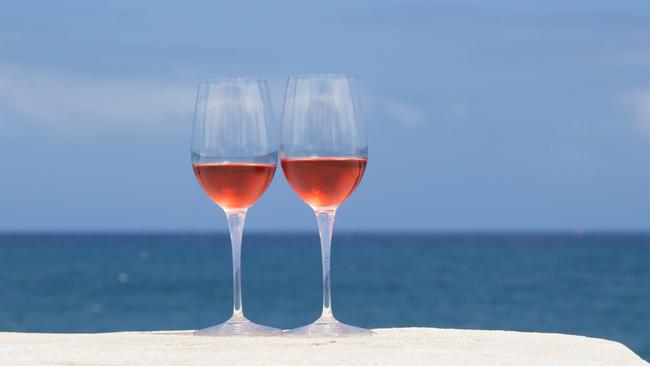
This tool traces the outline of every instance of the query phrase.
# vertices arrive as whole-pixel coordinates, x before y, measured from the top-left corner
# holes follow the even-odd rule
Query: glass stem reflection
[[[330,272],[330,260],[331,242],[336,210],[316,210],[315,212],[318,223],[319,233],[321,242],[322,260],[323,288],[323,306],[321,318],[332,318],[331,301]]]
[[[232,252],[233,287],[233,319],[243,319],[242,299],[241,288],[241,253],[242,235],[246,214],[246,210],[240,210],[238,211],[226,211],[226,212],[231,240]]]

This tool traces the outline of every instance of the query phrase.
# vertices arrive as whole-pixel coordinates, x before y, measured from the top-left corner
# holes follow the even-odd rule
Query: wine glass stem
[[[233,318],[243,318],[243,314],[241,288],[241,253],[242,235],[246,214],[246,210],[240,210],[236,211],[226,211],[230,235],[231,239],[232,255],[233,285]]]
[[[330,267],[330,258],[331,242],[336,210],[316,210],[315,212],[318,223],[319,233],[321,242],[322,260],[323,286],[323,306],[321,318],[329,318],[333,317],[331,307]]]

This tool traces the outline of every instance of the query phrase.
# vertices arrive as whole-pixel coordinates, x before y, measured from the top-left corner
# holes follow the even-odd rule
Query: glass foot
[[[282,334],[282,330],[276,328],[260,325],[252,322],[242,316],[234,316],[224,323],[195,331],[193,335],[200,336],[273,336]]]
[[[332,316],[327,317],[321,317],[313,323],[305,326],[285,331],[283,335],[293,337],[330,337],[353,336],[371,335],[373,333],[368,329],[362,328],[345,324],[338,321]]]

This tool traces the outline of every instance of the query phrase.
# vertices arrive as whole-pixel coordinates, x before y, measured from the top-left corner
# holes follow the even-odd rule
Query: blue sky
[[[109,2],[4,0],[0,22],[0,230],[226,230],[222,212],[203,195],[191,172],[189,146],[193,103],[200,78],[242,76],[268,78],[278,116],[286,77],[290,73],[356,73],[362,86],[370,140],[368,171],[359,189],[339,211],[337,229],[346,230],[649,230],[650,220],[650,4],[645,0],[619,2],[605,1],[332,1],[214,2],[117,1]],[[315,230],[315,221],[309,209],[294,196],[279,170],[269,191],[248,214],[247,230]]]

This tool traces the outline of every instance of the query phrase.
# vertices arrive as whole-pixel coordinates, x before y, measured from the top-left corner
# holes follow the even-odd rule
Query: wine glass
[[[198,181],[209,197],[225,211],[229,228],[232,248],[233,280],[233,315],[225,323],[196,331],[195,335],[219,336],[236,335],[268,335],[281,334],[281,330],[256,324],[245,318],[242,306],[240,265],[242,233],[247,210],[258,200],[268,187],[275,173],[277,161],[277,143],[273,130],[273,114],[266,80],[226,79],[224,80],[208,80],[200,83],[197,96],[194,118],[191,153],[193,170]]]
[[[287,335],[328,336],[337,336],[353,334],[370,334],[370,330],[344,324],[335,319],[331,307],[330,274],[330,253],[332,232],[337,208],[350,196],[360,182],[366,168],[368,147],[366,137],[361,104],[354,75],[298,75],[289,77],[283,106],[280,151],[281,165],[288,182],[297,195],[312,208],[316,215],[321,243],[323,279],[323,308],[321,317],[310,325],[287,331]]]

